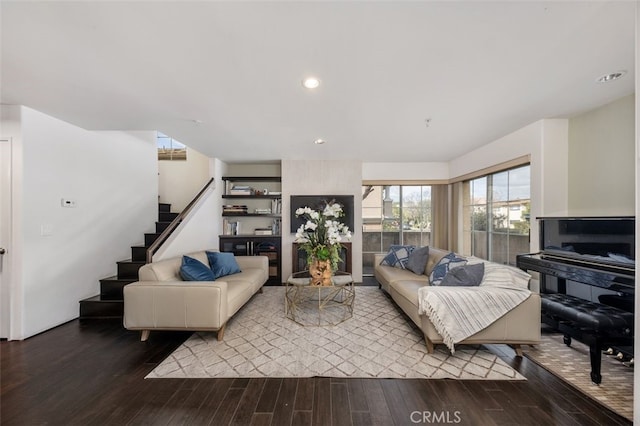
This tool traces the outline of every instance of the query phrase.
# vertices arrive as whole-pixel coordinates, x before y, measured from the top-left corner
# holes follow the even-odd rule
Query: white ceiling
[[[1,103],[25,105],[88,129],[159,130],[208,155],[233,163],[287,159],[358,159],[364,161],[447,161],[540,119],[571,116],[634,93],[635,2],[481,2],[350,2],[346,1],[172,2],[133,1],[129,2],[1,2]],[[628,70],[626,77],[608,84],[596,84],[596,77],[618,70]],[[313,73],[323,81],[315,93],[301,87],[302,78]],[[324,146],[312,144],[318,137],[328,141]]]

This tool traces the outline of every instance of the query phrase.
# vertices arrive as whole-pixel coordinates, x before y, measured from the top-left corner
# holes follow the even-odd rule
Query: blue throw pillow
[[[388,253],[383,259],[380,263],[380,265],[386,265],[402,269],[405,269],[411,253],[416,247],[412,245],[391,245]]]
[[[212,281],[215,279],[212,270],[204,264],[196,259],[192,258],[188,256],[183,256],[180,271],[180,275],[184,281]]]
[[[210,252],[206,252],[209,261],[210,267],[215,279],[231,274],[240,273],[241,271],[233,253],[217,252]]]
[[[461,266],[464,266],[467,262],[467,260],[461,257],[458,257],[455,253],[451,252],[442,258],[436,265],[433,269],[430,275],[430,284],[436,286],[440,285],[442,281],[449,271],[454,268]]]

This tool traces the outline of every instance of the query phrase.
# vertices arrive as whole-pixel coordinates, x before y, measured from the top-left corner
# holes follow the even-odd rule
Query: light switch
[[[41,236],[51,236],[53,233],[53,225],[51,224],[41,224]]]

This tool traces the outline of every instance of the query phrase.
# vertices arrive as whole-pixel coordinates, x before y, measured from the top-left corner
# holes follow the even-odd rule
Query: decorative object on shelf
[[[255,193],[254,192],[253,188],[247,185],[233,185],[229,191],[230,196],[231,195],[252,195]]]
[[[224,214],[231,215],[241,215],[248,214],[248,209],[247,205],[223,205],[223,216]]]
[[[337,220],[344,215],[343,207],[333,199],[329,202],[324,201],[324,207],[314,210],[306,206],[298,208],[295,212],[296,216],[307,220],[297,230],[295,240],[307,254],[307,262],[312,279],[312,285],[332,286],[331,277],[341,260],[340,253],[342,239],[351,239],[351,232],[345,224]]]
[[[269,228],[255,228],[254,230],[254,234],[257,235],[273,235],[273,231],[271,227],[267,227]]]

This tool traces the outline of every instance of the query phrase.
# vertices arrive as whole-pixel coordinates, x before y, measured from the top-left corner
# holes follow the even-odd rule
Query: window
[[[464,182],[463,220],[464,252],[485,259],[500,263],[514,265],[516,254],[529,252],[530,203],[530,165],[520,167],[492,174]]]
[[[187,151],[186,146],[172,138],[160,132],[157,132],[157,140],[158,156],[158,160],[187,160]]]
[[[363,190],[362,215],[363,221],[363,273],[370,276],[373,272],[373,258],[375,253],[386,252],[392,244],[403,244],[419,246],[429,245],[432,219],[431,212],[431,186],[425,185],[364,185]]]

